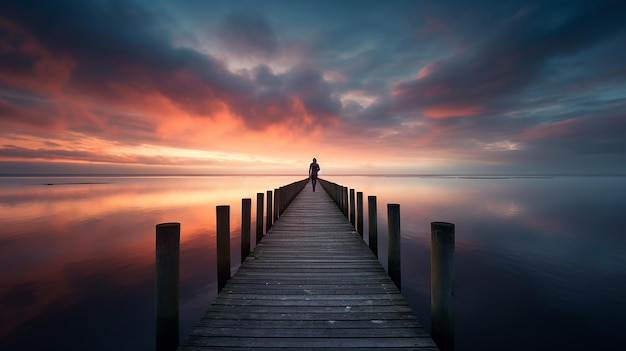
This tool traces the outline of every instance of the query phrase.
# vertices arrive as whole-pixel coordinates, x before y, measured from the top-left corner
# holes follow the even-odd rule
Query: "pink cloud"
[[[426,77],[430,75],[435,71],[438,69],[439,65],[437,62],[432,62],[428,63],[420,69],[417,75],[417,79],[421,79]]]

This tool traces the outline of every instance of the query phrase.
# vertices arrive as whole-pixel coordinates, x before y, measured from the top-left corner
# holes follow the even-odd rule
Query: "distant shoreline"
[[[61,183],[45,183],[41,185],[45,185],[48,186],[67,185],[99,185],[108,184],[110,183],[100,182],[65,182]]]
[[[397,177],[446,178],[473,179],[497,179],[520,178],[542,178],[565,177],[626,177],[626,174],[593,174],[573,173],[571,174],[325,174],[321,177]],[[245,177],[299,177],[306,178],[307,174],[237,174],[232,174],[0,174],[1,178],[43,178],[47,177],[70,178],[108,178],[131,177],[135,178],[146,177]],[[73,184],[97,184],[91,182],[87,183],[82,182]]]

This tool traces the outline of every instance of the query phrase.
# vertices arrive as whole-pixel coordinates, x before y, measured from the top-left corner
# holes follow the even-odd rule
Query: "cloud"
[[[249,127],[256,129],[263,129],[267,126],[281,122],[293,127],[306,128],[331,125],[338,119],[341,112],[341,102],[334,96],[332,88],[323,78],[323,74],[315,68],[298,66],[282,74],[275,74],[266,66],[257,66],[252,73],[253,79],[256,84],[255,88],[247,95],[239,96],[237,101],[232,101],[231,107],[236,113],[244,118]]]
[[[330,85],[323,79],[323,75],[320,71],[306,67],[297,67],[288,74],[288,82],[289,90],[298,95],[304,106],[309,114],[316,116],[321,120],[326,122],[337,116],[340,112],[341,106],[340,102],[332,96],[332,90]]]
[[[416,79],[401,81],[394,87],[395,107],[400,110],[415,111],[425,110],[427,114],[435,117],[452,116],[477,115],[500,99],[521,91],[532,85],[546,73],[546,66],[551,59],[580,52],[596,45],[623,31],[626,25],[623,19],[626,5],[616,1],[576,8],[568,12],[561,8],[553,7],[541,8],[510,19],[490,38],[478,41],[477,45],[467,52],[439,61],[437,65],[424,67]],[[446,113],[429,113],[429,111],[447,111]],[[560,20],[554,20],[558,14]]]
[[[0,23],[2,29],[27,33],[32,46],[40,47],[35,52],[24,50],[7,50],[7,44],[2,46],[2,59],[13,66],[21,65],[17,71],[7,65],[0,69],[0,77],[9,75],[20,76],[5,79],[5,85],[17,80],[16,86],[30,86],[30,94],[39,94],[43,91],[33,79],[33,71],[38,65],[47,67],[63,58],[69,61],[64,79],[58,79],[51,83],[52,88],[45,91],[54,98],[70,105],[64,112],[57,110],[55,117],[65,119],[67,128],[75,128],[81,123],[77,121],[87,115],[105,127],[114,127],[110,115],[120,115],[119,110],[145,110],[146,97],[153,97],[153,104],[160,102],[158,96],[164,97],[180,110],[192,116],[213,118],[228,111],[251,129],[259,130],[280,124],[307,127],[326,124],[340,113],[340,104],[332,97],[333,91],[316,68],[305,69],[297,68],[282,75],[274,75],[267,66],[260,66],[251,77],[231,72],[223,61],[192,49],[173,46],[157,24],[157,15],[136,4],[116,1],[44,3],[40,6],[34,6],[26,0],[5,6],[4,16],[11,16],[11,26],[7,19]],[[220,32],[233,47],[253,53],[271,54],[278,45],[269,23],[256,13],[236,12],[228,16],[221,25]],[[99,105],[108,105],[109,111],[93,108]],[[51,117],[43,113],[38,116],[43,120]],[[39,80],[48,81],[50,77],[39,76]],[[42,56],[38,52],[55,53]],[[82,116],[72,116],[67,114],[76,113]]]
[[[425,107],[422,111],[424,116],[434,118],[444,118],[454,116],[474,116],[480,114],[484,109],[480,106],[474,106],[466,104],[459,106],[454,106],[450,104],[447,104],[443,106],[439,106]]]
[[[3,145],[0,149],[0,159],[5,160],[19,161],[24,160],[40,160],[60,162],[77,162],[119,164],[156,165],[178,165],[182,166],[193,165],[198,166],[217,165],[221,161],[206,158],[158,155],[146,155],[109,153],[100,149],[94,150],[70,150],[54,148],[28,148],[12,145]]]
[[[0,95],[0,121],[7,127],[17,128],[26,126],[30,129],[39,131],[42,130],[57,130],[62,128],[62,125],[57,118],[50,118],[56,111],[55,104],[48,101],[34,99],[30,97],[14,96],[4,96]]]
[[[262,13],[251,11],[239,11],[231,13],[224,18],[218,27],[217,32],[218,38],[227,49],[236,54],[247,56],[259,56],[263,58],[270,58],[277,52],[279,44],[274,31],[270,23]]]
[[[626,6],[617,1],[540,2],[516,0],[505,3],[485,0],[464,4],[456,2],[375,1],[317,2],[272,1],[236,3],[227,1],[187,4],[138,0],[59,1],[11,0],[0,2],[0,143],[23,149],[4,149],[5,155],[45,156],[86,161],[91,157],[102,162],[130,162],[141,157],[98,157],[97,152],[111,145],[142,148],[145,144],[187,149],[219,148],[244,152],[244,148],[271,137],[277,148],[296,140],[292,149],[308,153],[310,139],[339,151],[347,144],[363,150],[354,154],[367,154],[373,146],[411,162],[435,155],[449,160],[459,156],[466,160],[532,163],[537,144],[547,149],[540,157],[577,157],[586,145],[597,154],[612,154],[621,148],[625,132],[615,110],[623,108],[626,47],[622,45],[626,24],[622,21]],[[64,154],[58,150],[85,151],[84,145],[94,146],[84,154]],[[153,158],[146,163],[175,161]],[[612,125],[606,131],[597,125]]]
[[[416,78],[419,80],[424,78],[428,76],[437,70],[438,62],[430,62],[421,68],[418,73]]]

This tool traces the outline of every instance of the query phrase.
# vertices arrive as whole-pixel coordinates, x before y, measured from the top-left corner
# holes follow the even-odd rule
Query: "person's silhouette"
[[[316,158],[313,158],[313,162],[310,164],[309,171],[309,176],[311,180],[312,184],[312,188],[314,192],[316,187],[317,179],[320,168],[319,164],[317,162]]]

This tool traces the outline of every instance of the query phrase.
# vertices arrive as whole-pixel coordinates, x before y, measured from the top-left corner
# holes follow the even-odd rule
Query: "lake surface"
[[[622,349],[626,340],[626,177],[466,177],[440,176],[434,177],[328,176],[324,178],[363,192],[366,201],[368,195],[377,195],[380,262],[386,267],[386,203],[400,203],[401,211],[403,293],[423,324],[430,329],[430,221],[446,221],[456,224],[456,318],[457,350],[553,350]],[[257,194],[303,178],[291,176],[198,176],[190,177],[0,177],[0,350],[62,349],[67,350],[154,350],[154,308],[155,224],[166,222],[181,222],[180,323],[181,338],[187,335],[217,294],[215,254],[215,206],[231,205],[231,257],[235,271],[239,261],[241,198],[251,198],[254,213]]]

